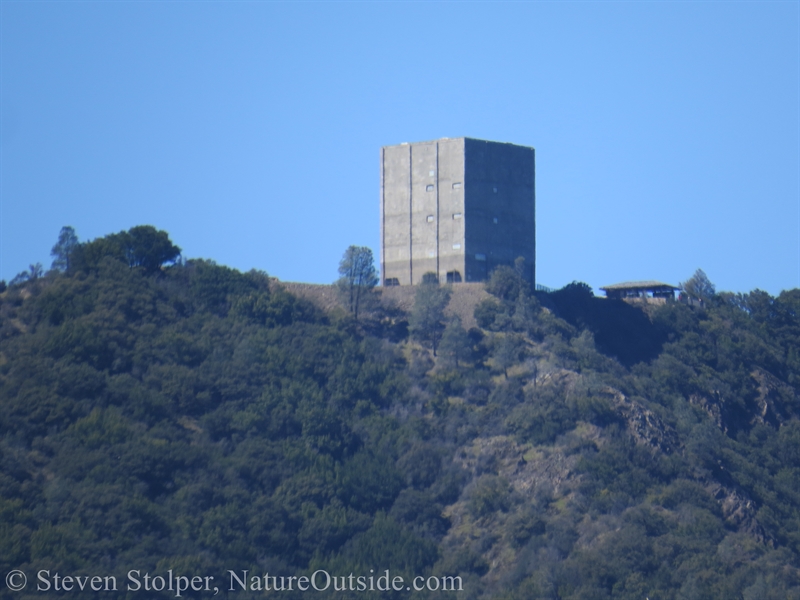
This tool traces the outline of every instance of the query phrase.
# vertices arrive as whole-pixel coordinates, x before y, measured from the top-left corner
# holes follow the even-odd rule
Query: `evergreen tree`
[[[508,368],[518,362],[524,345],[523,339],[517,334],[511,333],[507,333],[500,338],[496,343],[494,350],[494,358],[496,365],[503,373],[506,380],[508,379]]]
[[[517,261],[515,268],[504,265],[498,266],[493,270],[489,279],[485,285],[486,291],[496,297],[508,304],[513,304],[521,293],[530,294],[530,287],[527,282],[520,274],[520,270],[524,268],[524,261]]]
[[[176,263],[182,250],[171,242],[167,232],[159,230],[152,226],[146,225],[136,227],[82,244],[76,244],[72,250],[69,268],[87,271],[96,270],[105,259],[112,259],[122,262],[131,268],[140,267],[151,273],[158,271],[164,263]]]
[[[346,301],[349,310],[357,321],[359,310],[370,293],[378,283],[378,277],[374,262],[372,251],[366,247],[350,246],[345,252],[340,262],[338,271],[340,276],[337,284]]]
[[[54,258],[51,267],[54,270],[65,272],[70,272],[72,254],[79,243],[78,238],[73,227],[69,226],[63,226],[59,234],[58,240],[51,250],[51,256]]]
[[[423,283],[418,286],[415,298],[415,302],[409,322],[411,334],[419,340],[431,346],[435,357],[436,351],[444,329],[444,310],[449,302],[451,292],[450,288],[439,286],[434,273],[432,277],[423,276]]]
[[[449,359],[458,368],[461,362],[468,360],[471,353],[471,346],[469,336],[461,323],[461,319],[455,314],[449,321],[442,335],[439,350],[441,355]]]
[[[692,297],[703,300],[707,300],[711,298],[715,295],[716,291],[715,285],[710,281],[708,277],[702,269],[697,269],[693,276],[688,280],[680,284],[681,289]]]
[[[44,272],[41,263],[30,264],[27,271],[23,271],[19,273],[11,280],[10,285],[16,285],[30,281],[34,281],[43,276]]]
[[[158,270],[164,263],[176,261],[180,255],[181,249],[170,242],[167,232],[158,230],[152,226],[146,225],[131,228],[128,232],[119,234],[122,238],[129,267],[139,266],[144,267],[146,271],[153,272]]]

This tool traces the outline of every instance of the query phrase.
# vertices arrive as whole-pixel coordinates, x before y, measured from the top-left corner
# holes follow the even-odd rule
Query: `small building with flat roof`
[[[605,293],[607,298],[624,299],[647,298],[651,298],[674,299],[676,293],[680,288],[666,283],[655,281],[636,281],[615,284],[599,288]]]

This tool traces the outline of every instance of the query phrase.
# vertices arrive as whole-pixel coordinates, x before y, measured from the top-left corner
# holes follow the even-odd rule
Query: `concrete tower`
[[[485,281],[495,266],[512,265],[517,257],[524,256],[526,268],[525,278],[535,285],[535,152],[533,148],[467,138],[444,138],[436,141],[386,146],[381,149],[381,270],[383,286],[418,284],[426,272],[436,273],[440,282]]]

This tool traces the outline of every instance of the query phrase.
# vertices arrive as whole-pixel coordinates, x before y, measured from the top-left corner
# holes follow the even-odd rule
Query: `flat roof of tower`
[[[413,142],[404,142],[397,144],[390,144],[382,147],[389,147],[422,144],[428,144],[442,141],[459,140],[468,140],[486,143],[508,145],[526,148],[535,149],[531,146],[526,146],[509,142],[502,142],[491,140],[486,140],[465,136],[461,136],[459,137],[444,137],[432,140]]]

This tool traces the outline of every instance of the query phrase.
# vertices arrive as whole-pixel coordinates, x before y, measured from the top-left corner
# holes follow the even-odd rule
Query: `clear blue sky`
[[[0,3],[0,168],[0,278],[8,280],[31,263],[51,264],[50,251],[63,224],[73,226],[83,241],[146,223],[166,230],[187,258],[203,257],[243,270],[258,268],[284,280],[328,283],[336,279],[338,262],[348,244],[365,245],[379,253],[379,147],[403,142],[466,136],[533,146],[537,151],[537,269],[539,282],[556,288],[577,279],[593,286],[646,278],[678,284],[702,267],[720,290],[778,292],[800,286],[800,3],[790,2],[4,2]]]

